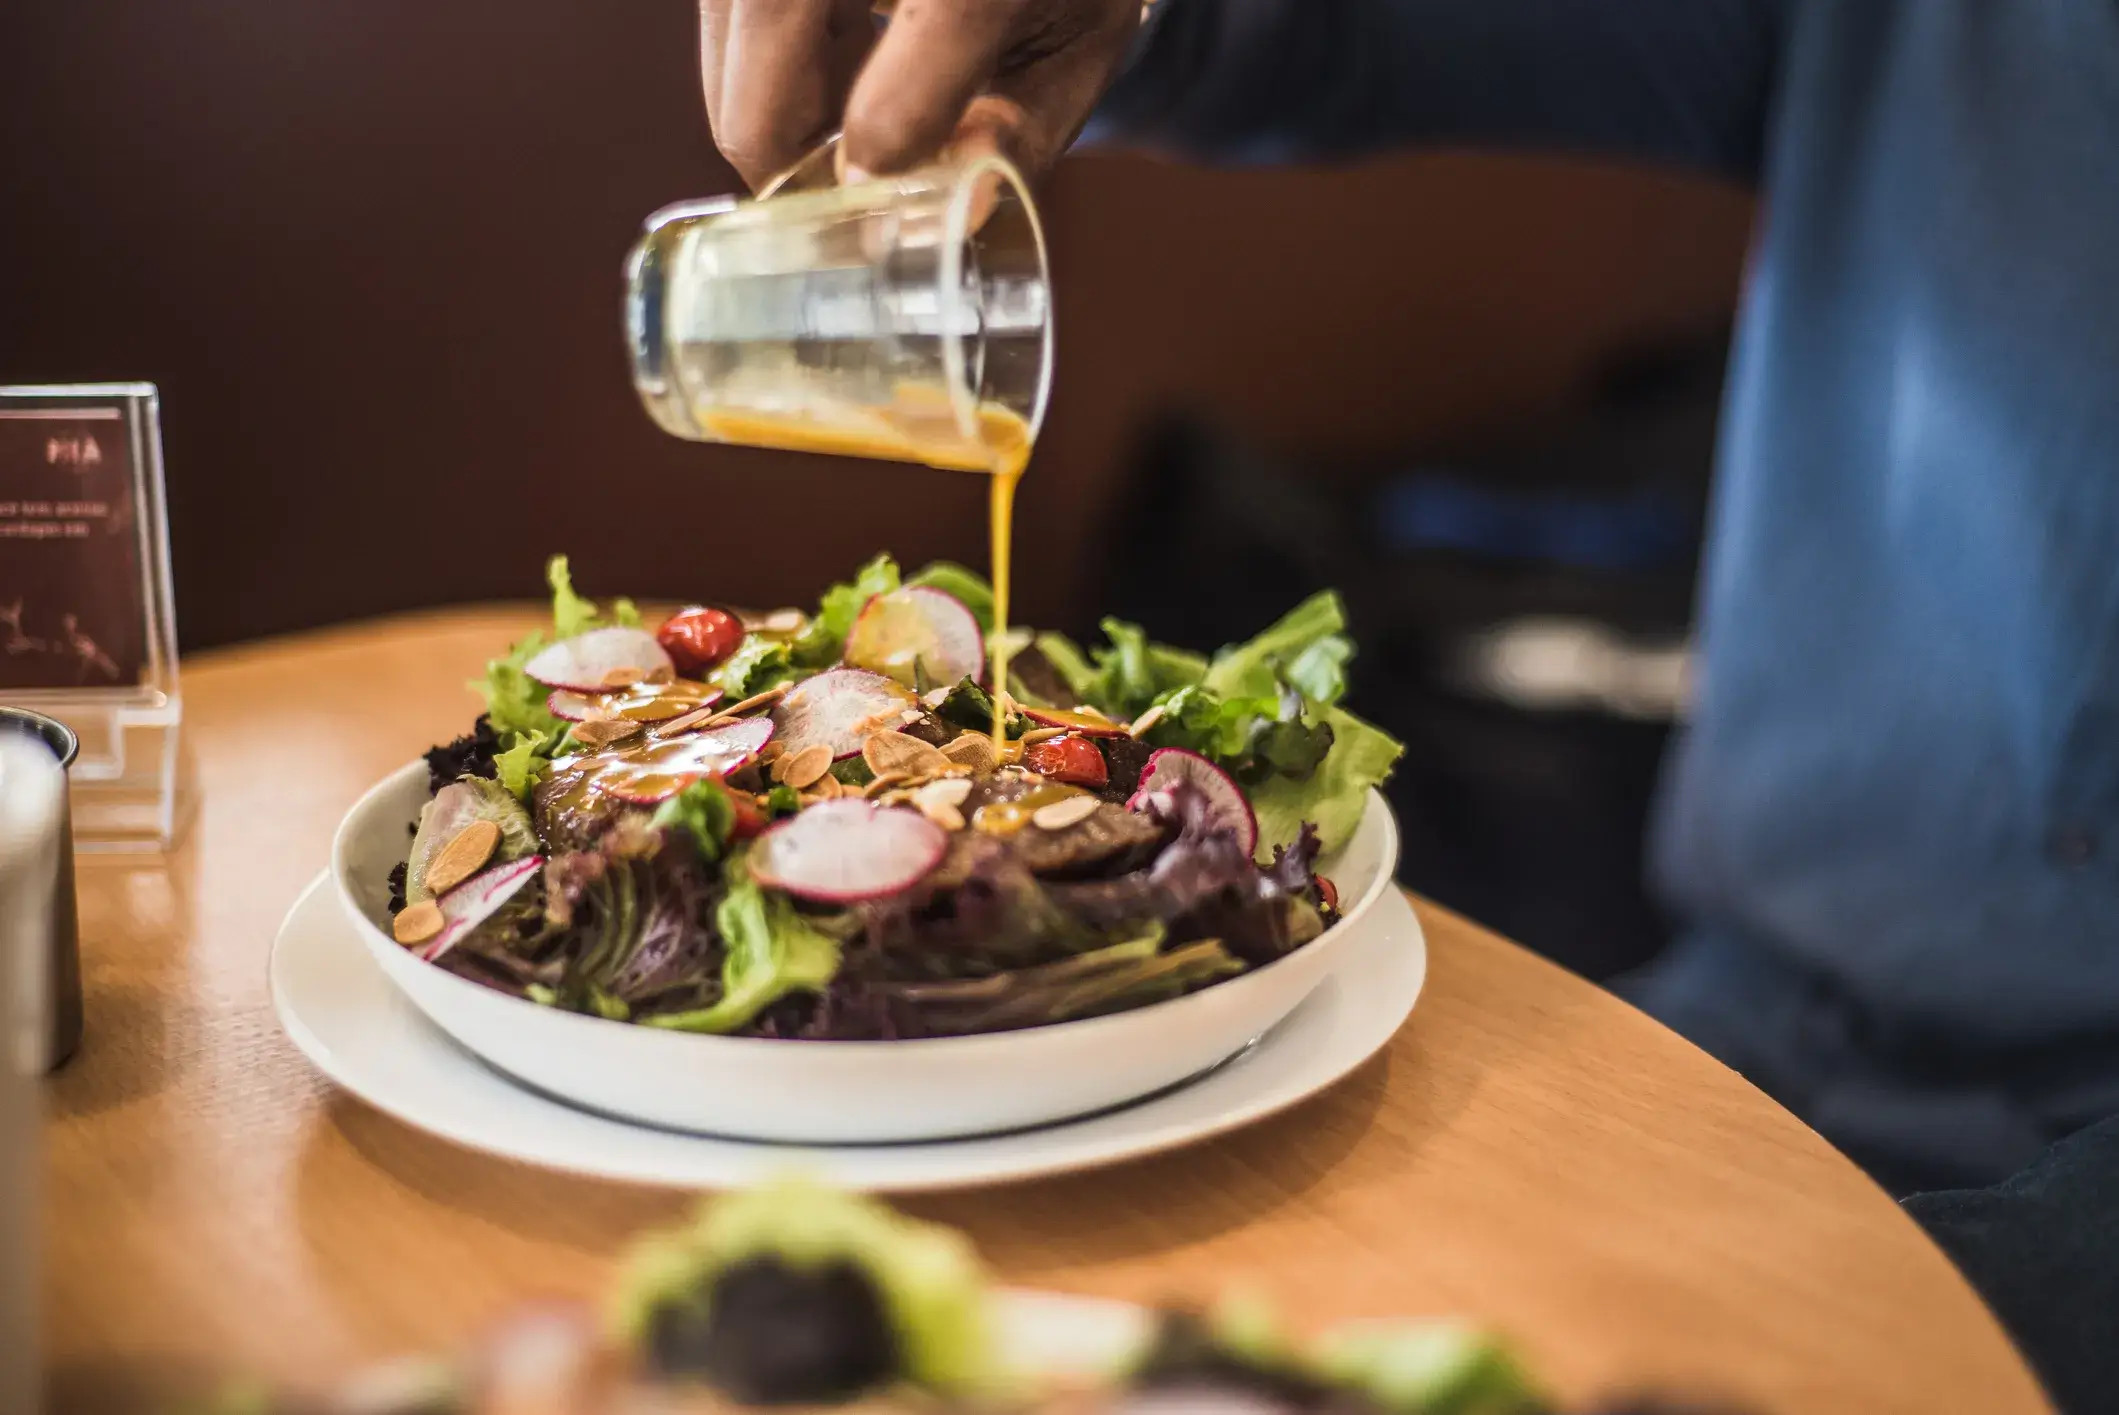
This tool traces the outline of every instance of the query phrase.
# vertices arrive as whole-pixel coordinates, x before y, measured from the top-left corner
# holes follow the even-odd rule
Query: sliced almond
[[[500,840],[500,827],[491,820],[475,820],[467,825],[442,846],[429,863],[421,882],[430,895],[440,896],[459,885],[483,868],[497,848]]]
[[[859,720],[853,725],[852,731],[854,735],[864,738],[883,732],[894,732],[901,724],[900,709],[892,708],[869,716]]]
[[[599,718],[573,724],[572,737],[594,750],[601,750],[641,734],[644,730],[643,723],[623,718]]]
[[[879,732],[869,737],[863,747],[863,759],[873,773],[879,776],[895,771],[918,777],[938,775],[949,770],[953,764],[940,750],[925,742],[898,732]]]
[[[631,687],[640,683],[644,676],[642,670],[631,667],[617,667],[606,672],[599,681],[603,690],[618,690]]]
[[[939,750],[946,759],[979,775],[990,773],[999,765],[1000,756],[991,738],[984,733],[968,732],[953,739]]]
[[[775,763],[776,779],[799,790],[804,790],[814,785],[829,773],[834,758],[829,744],[817,743],[790,755],[782,755]]]
[[[912,779],[908,774],[900,772],[878,774],[862,791],[863,795],[872,798],[901,785]]]
[[[930,709],[938,709],[946,701],[953,690],[951,686],[941,686],[930,690],[921,696],[920,702]]]
[[[716,717],[716,709],[703,706],[657,724],[655,730],[657,735],[665,737],[679,735],[704,726]]]
[[[735,704],[721,710],[721,715],[732,719],[737,716],[763,706],[776,702],[785,695],[794,684],[788,683],[765,691],[742,700]]]
[[[1018,740],[1024,745],[1031,745],[1065,735],[1068,729],[1059,727],[1042,727],[1025,732]]]
[[[954,832],[963,830],[966,826],[965,818],[956,807],[945,803],[923,801],[916,793],[913,799],[916,807],[927,819],[946,830]]]
[[[758,628],[766,632],[781,634],[797,633],[806,627],[809,618],[801,610],[789,608],[774,611],[759,621]]]
[[[923,809],[930,803],[953,807],[961,807],[970,793],[973,783],[969,777],[952,777],[931,781],[919,787],[915,794]]]
[[[1140,738],[1162,721],[1166,713],[1165,705],[1157,704],[1150,708],[1133,721],[1127,729],[1130,736],[1136,739]]]
[[[445,922],[440,906],[431,899],[408,907],[395,916],[392,926],[393,936],[401,945],[412,946],[427,942],[439,934]]]
[[[1038,828],[1049,831],[1064,830],[1085,820],[1095,812],[1100,803],[1097,797],[1085,794],[1072,796],[1038,808],[1032,815],[1031,820]]]
[[[815,781],[815,791],[826,799],[837,799],[848,794],[846,785],[827,771]]]
[[[899,715],[897,721],[898,725],[909,726],[922,720],[926,714],[922,708],[916,707],[910,707],[903,710]]]

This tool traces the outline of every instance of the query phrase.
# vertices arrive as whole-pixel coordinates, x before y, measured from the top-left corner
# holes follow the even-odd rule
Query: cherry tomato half
[[[692,607],[679,612],[664,623],[657,634],[657,641],[671,657],[680,676],[696,679],[734,652],[744,637],[744,629],[736,617],[724,610],[712,607]]]
[[[1092,741],[1085,737],[1069,734],[1035,743],[1025,749],[1023,760],[1026,767],[1052,780],[1093,789],[1105,786],[1108,781],[1108,768],[1102,753]]]
[[[1329,911],[1337,914],[1339,907],[1339,900],[1337,888],[1331,880],[1321,875],[1315,875],[1314,879],[1324,906]]]

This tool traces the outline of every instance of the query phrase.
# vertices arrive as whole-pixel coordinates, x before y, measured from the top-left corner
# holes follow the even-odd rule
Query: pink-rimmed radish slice
[[[1098,737],[1123,737],[1128,735],[1128,726],[1091,711],[1047,708],[1035,708],[1024,706],[1020,710],[1025,717],[1040,725],[1064,728],[1082,735]]]
[[[562,721],[579,722],[599,713],[650,723],[667,721],[720,702],[725,695],[721,689],[691,681],[679,680],[669,683],[642,683],[626,689],[590,694],[563,689],[553,691],[547,698],[547,710]]]
[[[551,692],[548,697],[546,707],[553,716],[563,721],[572,722],[586,721],[602,702],[602,695],[592,696],[566,689],[559,689]]]
[[[932,587],[913,586],[872,597],[861,611],[847,637],[844,658],[848,665],[877,671],[911,688],[922,674],[928,684],[954,685],[965,677],[981,678],[987,658],[983,636],[973,612],[954,596]]]
[[[1258,833],[1255,816],[1241,788],[1227,773],[1203,756],[1182,748],[1161,748],[1149,755],[1135,793],[1128,801],[1128,809],[1141,810],[1146,799],[1181,782],[1193,786],[1207,797],[1214,822],[1234,830],[1246,856],[1255,853]]]
[[[835,760],[858,755],[868,734],[875,729],[870,720],[916,705],[917,699],[909,689],[881,674],[854,668],[837,668],[817,675],[796,685],[773,707],[771,715],[786,754],[793,755],[820,743],[829,748]]]
[[[913,809],[880,806],[861,800],[841,799],[815,804],[760,834],[752,845],[748,863],[759,883],[811,901],[849,903],[892,895],[915,884],[939,864],[948,847],[948,833]]]
[[[588,631],[549,646],[531,657],[522,670],[529,678],[547,687],[588,694],[604,691],[607,678],[616,671],[626,670],[642,676],[659,669],[674,673],[674,663],[652,634],[644,629],[608,627]]]
[[[776,735],[773,723],[767,718],[751,718],[717,728],[655,741],[649,745],[604,753],[594,759],[589,778],[593,788],[634,804],[649,805],[668,799],[700,779],[720,779],[750,763]]]
[[[534,855],[486,870],[462,882],[437,900],[445,923],[435,937],[419,947],[419,956],[430,963],[439,960],[472,931],[498,911],[543,867],[543,857]]]

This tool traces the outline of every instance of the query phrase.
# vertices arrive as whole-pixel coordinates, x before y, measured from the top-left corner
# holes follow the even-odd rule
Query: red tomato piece
[[[679,674],[691,678],[699,677],[733,653],[745,635],[739,620],[727,611],[712,607],[692,607],[673,615],[657,633],[657,641],[671,657]]]
[[[731,831],[731,840],[747,840],[760,833],[768,823],[767,816],[748,795],[740,791],[730,790],[728,794],[734,808],[734,819]]]
[[[1329,878],[1317,874],[1314,878],[1325,908],[1336,914],[1339,908],[1339,896],[1335,885]]]
[[[1102,753],[1092,741],[1085,737],[1069,734],[1035,743],[1025,749],[1023,760],[1026,767],[1052,780],[1095,789],[1108,784],[1108,768]]]

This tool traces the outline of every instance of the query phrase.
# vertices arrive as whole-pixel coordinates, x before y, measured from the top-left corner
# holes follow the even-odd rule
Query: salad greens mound
[[[1205,1311],[1173,1306],[1140,1313],[1149,1321],[1115,1327],[1100,1310],[1069,1312],[1064,1299],[1025,1303],[997,1290],[964,1233],[905,1216],[881,1203],[789,1176],[703,1203],[688,1221],[635,1242],[600,1308],[544,1302],[511,1312],[464,1351],[376,1368],[316,1404],[281,1404],[262,1386],[230,1386],[209,1409],[216,1415],[519,1415],[528,1410],[576,1415],[723,1415],[756,1408],[1023,1415],[1561,1415],[1500,1340],[1454,1322],[1361,1323],[1301,1339],[1257,1301],[1230,1300]],[[1679,1414],[1706,1408],[1647,1399],[1565,1408],[1583,1415]]]
[[[756,1318],[741,1309],[766,1286],[759,1275],[772,1271],[772,1318],[783,1328],[792,1316],[833,1328],[834,1342],[801,1344],[812,1359],[804,1371],[776,1371],[756,1400],[786,1401],[789,1381],[813,1381],[819,1369],[841,1373],[831,1387],[801,1391],[804,1400],[844,1398],[894,1378],[960,1397],[993,1393],[1002,1385],[984,1270],[972,1246],[955,1230],[906,1218],[878,1202],[791,1178],[711,1204],[688,1226],[645,1242],[635,1250],[610,1309],[613,1336],[666,1367],[685,1354],[706,1355],[715,1366],[700,1372],[740,1392],[759,1383],[758,1350],[790,1343],[755,1330]],[[755,1341],[737,1341],[748,1316]],[[866,1301],[847,1299],[855,1287],[866,1290]],[[863,1310],[863,1322],[849,1322],[850,1308]],[[849,1361],[850,1350],[880,1359]]]
[[[1054,1023],[1152,1004],[1270,963],[1313,940],[1337,918],[1336,889],[1315,871],[1319,855],[1345,844],[1403,749],[1343,706],[1353,649],[1338,596],[1318,593],[1252,639],[1207,655],[1154,642],[1138,625],[1107,619],[1095,644],[1022,629],[994,635],[992,588],[965,566],[940,562],[908,575],[879,555],[808,611],[749,616],[698,606],[651,626],[627,599],[599,604],[576,591],[565,557],[550,561],[551,623],[492,660],[474,686],[485,706],[469,733],[426,754],[432,795],[392,890],[398,939],[441,967],[543,1005],[670,1030],[809,1040],[857,1040],[956,1035]]]

